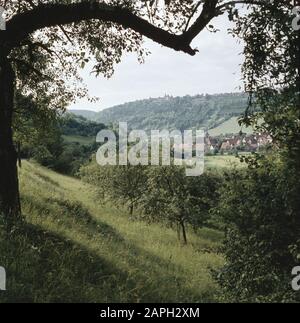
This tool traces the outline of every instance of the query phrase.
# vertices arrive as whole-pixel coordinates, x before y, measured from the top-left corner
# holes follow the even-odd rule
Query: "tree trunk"
[[[17,167],[17,156],[15,148],[13,144],[12,121],[13,113],[15,77],[14,72],[10,63],[5,57],[0,57],[0,213],[2,213],[8,222],[11,222],[20,216],[21,212],[20,206],[19,189]]]
[[[184,221],[181,221],[180,224],[182,229],[183,241],[186,246],[187,244],[187,238],[185,225]]]
[[[293,32],[297,33],[296,40],[296,63],[297,73],[296,84],[297,98],[299,107],[300,109],[300,31],[295,31]],[[299,1],[294,1],[294,5],[297,6]]]
[[[296,42],[296,62],[297,70],[296,89],[296,103],[298,107],[298,119],[300,116],[300,31],[293,31],[297,33]],[[296,154],[295,158],[296,162],[296,170],[297,174],[294,175],[298,177],[299,179],[300,173],[300,151],[298,146],[296,150]],[[298,210],[298,217],[300,213],[300,201],[299,197],[300,189],[300,184],[298,180],[298,186],[296,191],[296,195],[294,199],[296,202],[297,200],[296,204],[295,209]],[[299,5],[299,1],[295,1],[295,6]],[[300,139],[300,135],[298,132],[298,143],[299,144]]]
[[[134,209],[134,205],[135,204],[131,203],[129,208],[130,214],[131,217],[133,214]]]

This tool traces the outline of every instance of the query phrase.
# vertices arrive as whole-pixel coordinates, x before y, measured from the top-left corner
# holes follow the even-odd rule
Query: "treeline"
[[[92,115],[92,120],[100,122],[110,126],[110,124],[117,125],[120,121],[128,123],[129,127],[133,129],[151,130],[154,129],[166,129],[171,130],[175,129],[184,130],[194,128],[198,128],[211,129],[221,124],[234,116],[238,117],[245,112],[248,98],[246,94],[240,93],[226,94],[204,95],[177,97],[167,96],[160,98],[154,98],[126,103],[122,105],[113,107]],[[86,114],[88,118],[92,114]],[[82,115],[82,111],[78,113]]]
[[[68,136],[76,136],[91,137],[96,138],[97,133],[105,128],[105,125],[96,122],[90,121],[85,118],[81,116],[77,116],[73,114],[69,113],[67,113],[60,119],[59,124],[62,134]]]

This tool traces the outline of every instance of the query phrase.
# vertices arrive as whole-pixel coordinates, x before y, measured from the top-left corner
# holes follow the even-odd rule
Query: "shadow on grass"
[[[173,259],[167,260],[163,259],[157,255],[147,251],[127,240],[116,230],[106,223],[94,218],[90,213],[81,203],[67,200],[53,198],[33,199],[27,198],[36,214],[44,215],[51,220],[62,219],[61,225],[75,237],[80,235],[82,243],[45,230],[38,226],[26,224],[15,230],[11,236],[0,239],[0,263],[7,269],[8,279],[8,291],[0,297],[0,302],[148,302],[209,302],[214,300],[211,285],[197,286],[189,284],[189,273],[184,268],[184,264],[174,264]],[[92,239],[99,238],[99,251],[86,248]],[[104,242],[106,251],[102,255],[101,246]],[[110,262],[107,258],[107,248],[110,253]]]
[[[104,237],[118,241],[122,241],[123,237],[112,227],[106,223],[94,218],[91,214],[88,209],[83,206],[80,202],[60,199],[51,198],[46,200],[43,204],[48,205],[48,204],[56,206],[60,211],[59,213],[66,219],[72,220],[74,224],[78,224],[81,225],[80,229],[90,236],[91,235],[99,234]]]
[[[126,280],[126,274],[95,253],[88,250],[81,245],[55,234],[47,232],[40,228],[29,224],[23,224],[22,227],[16,228],[12,234],[8,237],[2,231],[1,238],[1,253],[0,257],[1,263],[6,269],[7,273],[7,291],[0,294],[0,302],[96,302],[111,302],[120,299],[120,291],[118,287],[119,282]]]
[[[80,230],[85,232],[88,236],[92,236],[98,234],[105,238],[114,239],[118,241],[123,240],[123,237],[113,228],[106,223],[94,218],[91,214],[88,209],[83,206],[80,202],[67,200],[68,199],[57,198],[39,197],[39,199],[33,199],[31,195],[22,194],[22,204],[26,204],[26,209],[33,213],[38,214],[40,219],[50,218],[52,220],[61,220],[62,225],[77,226],[75,227],[81,226]]]

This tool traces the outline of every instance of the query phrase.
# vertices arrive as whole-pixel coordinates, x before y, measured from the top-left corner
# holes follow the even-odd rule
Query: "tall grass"
[[[0,265],[7,269],[7,292],[0,293],[0,302],[174,302],[214,302],[218,289],[210,276],[210,270],[220,267],[223,261],[219,251],[222,234],[214,230],[204,229],[198,234],[190,233],[190,242],[188,246],[182,246],[177,241],[176,232],[157,224],[149,224],[139,221],[131,221],[125,211],[114,206],[103,205],[95,193],[95,188],[75,179],[56,174],[35,164],[25,162],[21,171],[21,186],[23,210],[25,217],[25,223],[8,236],[0,227]]]

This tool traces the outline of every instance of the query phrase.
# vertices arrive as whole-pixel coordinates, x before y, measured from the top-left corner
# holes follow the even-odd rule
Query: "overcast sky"
[[[200,52],[196,56],[191,57],[186,54],[176,52],[147,40],[145,46],[151,51],[151,55],[146,58],[145,64],[140,65],[137,61],[136,55],[132,54],[124,56],[122,62],[116,68],[114,76],[108,80],[100,76],[97,78],[90,74],[90,70],[86,69],[82,73],[83,78],[88,87],[90,95],[99,97],[100,101],[96,103],[90,103],[85,100],[81,100],[69,108],[74,109],[81,109],[98,111],[116,105],[140,99],[163,96],[167,94],[175,96],[192,95],[206,93],[212,94],[216,93],[241,91],[242,81],[241,83],[240,66],[242,62],[242,46],[232,36],[228,35],[227,30],[230,26],[224,16],[214,21],[214,26],[222,31],[215,34],[206,31],[199,35],[192,45],[198,48]]]

